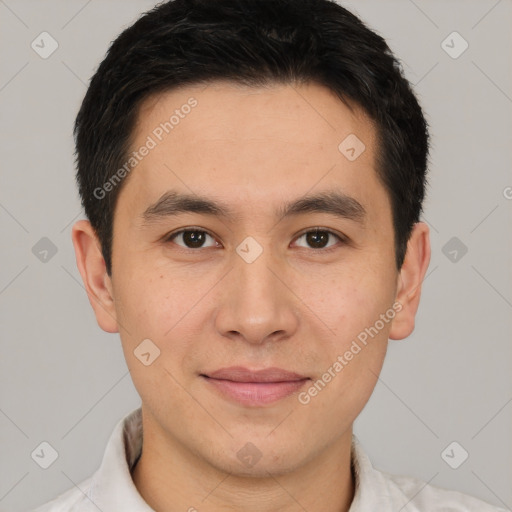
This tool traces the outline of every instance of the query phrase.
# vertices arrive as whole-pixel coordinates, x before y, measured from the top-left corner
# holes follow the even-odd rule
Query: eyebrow
[[[229,221],[234,221],[238,220],[238,215],[225,203],[194,194],[179,193],[175,191],[168,191],[142,213],[143,224],[148,225],[161,220],[184,213],[194,213],[219,217]],[[305,196],[293,201],[285,203],[275,211],[275,216],[279,221],[287,217],[314,212],[331,214],[337,217],[354,221],[363,224],[366,218],[366,211],[362,204],[354,198],[337,191],[327,191],[313,195]]]

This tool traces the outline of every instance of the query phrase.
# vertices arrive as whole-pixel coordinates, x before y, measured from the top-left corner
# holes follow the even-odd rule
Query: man
[[[143,405],[120,422],[109,441],[101,467],[92,477],[37,511],[319,511],[487,511],[500,510],[467,495],[374,470],[353,432],[353,423],[371,396],[383,363],[389,339],[403,339],[411,333],[430,256],[428,227],[419,221],[424,195],[428,150],[427,125],[419,105],[385,41],[345,9],[328,0],[175,0],[156,7],[117,37],[93,78],[76,121],[77,181],[88,220],[75,223],[72,234],[78,267],[101,329],[120,334],[124,355]]]

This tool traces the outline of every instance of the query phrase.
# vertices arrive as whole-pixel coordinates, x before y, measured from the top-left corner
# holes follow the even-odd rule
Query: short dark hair
[[[429,145],[428,126],[420,106],[397,60],[382,37],[370,29],[356,16],[332,0],[172,0],[158,5],[146,13],[116,38],[93,76],[75,122],[74,132],[76,145],[77,183],[85,212],[99,239],[108,274],[112,271],[113,216],[117,198],[123,184],[110,188],[107,195],[101,187],[126,163],[140,104],[151,95],[184,86],[223,80],[256,87],[277,83],[314,83],[327,87],[348,105],[358,105],[375,123],[377,134],[376,171],[389,195],[392,207],[396,266],[401,269],[413,225],[419,220],[424,196]]]

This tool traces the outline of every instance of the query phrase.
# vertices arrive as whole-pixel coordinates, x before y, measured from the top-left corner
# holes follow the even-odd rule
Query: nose
[[[216,329],[222,336],[252,344],[262,344],[288,338],[296,332],[299,323],[298,310],[298,305],[300,301],[293,292],[294,285],[291,270],[284,261],[273,258],[269,248],[265,248],[255,261],[249,263],[237,254],[233,255],[234,267],[226,277],[228,281],[225,286],[215,320]]]

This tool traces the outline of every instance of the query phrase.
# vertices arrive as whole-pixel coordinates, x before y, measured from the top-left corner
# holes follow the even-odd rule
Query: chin
[[[307,462],[309,458],[306,454],[301,452],[304,448],[302,443],[298,442],[296,446],[283,446],[282,442],[279,447],[274,446],[267,440],[261,438],[255,442],[247,441],[235,441],[229,452],[219,453],[216,459],[209,461],[220,470],[224,472],[229,473],[234,477],[249,478],[266,478],[275,477],[294,471]],[[298,456],[300,453],[302,457]]]
[[[236,459],[235,460],[227,461],[226,467],[222,468],[222,471],[229,473],[234,477],[256,479],[265,479],[278,477],[294,471],[301,465],[296,461],[294,461],[289,464],[281,462],[275,462],[267,461],[263,458],[251,467],[245,466]]]

